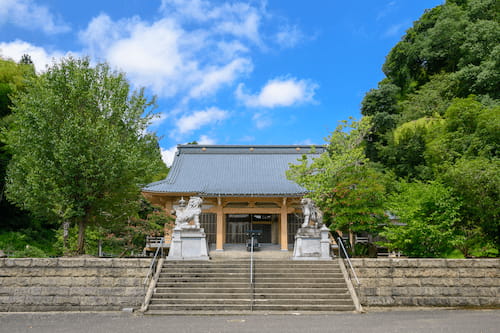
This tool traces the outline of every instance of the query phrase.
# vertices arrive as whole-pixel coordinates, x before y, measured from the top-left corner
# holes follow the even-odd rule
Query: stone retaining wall
[[[383,259],[353,259],[352,262],[361,283],[361,287],[357,288],[358,295],[363,306],[430,306],[453,307],[500,307],[500,259],[415,259],[385,258]]]
[[[144,300],[145,290],[142,284],[152,259],[119,259],[81,258],[24,258],[22,259],[0,259],[0,311],[113,311],[128,307],[138,308]]]

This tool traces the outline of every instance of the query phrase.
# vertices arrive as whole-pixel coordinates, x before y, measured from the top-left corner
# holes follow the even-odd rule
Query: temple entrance
[[[278,214],[226,214],[226,243],[237,244],[246,243],[247,238],[246,231],[249,230],[261,230],[262,234],[259,239],[259,243],[271,243],[278,244]]]

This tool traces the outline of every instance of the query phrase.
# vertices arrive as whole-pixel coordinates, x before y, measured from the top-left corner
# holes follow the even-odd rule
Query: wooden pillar
[[[280,240],[281,250],[284,251],[288,251],[288,240],[287,219],[287,198],[283,198],[282,207],[281,205],[280,222]]]
[[[224,243],[224,234],[225,236],[224,227],[224,216],[222,202],[221,197],[217,198],[217,210],[216,215],[217,213],[216,228],[216,250],[219,251],[223,251]]]

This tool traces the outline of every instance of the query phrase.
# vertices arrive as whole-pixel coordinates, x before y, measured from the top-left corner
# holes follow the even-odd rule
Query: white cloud
[[[123,70],[135,85],[150,87],[154,93],[161,97],[173,97],[179,95],[185,95],[181,100],[185,103],[189,100],[212,96],[223,87],[234,83],[236,79],[253,70],[252,59],[242,55],[248,53],[249,49],[243,42],[233,37],[206,29],[187,28],[183,26],[183,20],[173,13],[152,23],[142,21],[137,17],[115,21],[105,14],[101,14],[93,19],[84,31],[80,32],[80,39],[86,46],[88,52],[95,58],[107,60],[111,65]],[[181,5],[174,2],[182,10]]]
[[[254,95],[248,94],[243,91],[243,84],[239,85],[236,91],[236,97],[248,107],[262,107],[267,108],[284,107],[309,102],[313,102],[315,91],[318,87],[318,85],[308,80],[298,80],[294,78],[282,79],[279,78],[268,81],[258,94]]]
[[[67,32],[71,30],[69,26],[61,20],[56,19],[47,7],[38,5],[33,0],[0,0],[0,25],[5,24],[12,24],[25,29],[34,30],[40,30],[47,34],[54,34]]]
[[[205,110],[200,111],[196,111],[189,115],[180,118],[176,123],[177,127],[177,131],[179,134],[183,134],[191,132],[209,124],[216,123],[225,119],[230,115],[228,111],[221,110],[215,107],[212,107]]]
[[[207,136],[208,135],[201,135],[199,139],[197,141],[199,145],[212,145],[216,144],[216,140]]]
[[[251,57],[252,48],[266,49],[269,42],[291,47],[301,39],[301,33],[297,27],[288,25],[285,20],[278,35],[272,31],[280,30],[274,24],[264,36],[261,32],[263,24],[271,22],[272,16],[266,12],[265,3],[217,2],[206,0],[162,0],[160,8],[160,17],[155,21],[145,21],[138,17],[134,17],[115,20],[105,14],[101,14],[91,20],[86,29],[80,32],[79,37],[87,52],[95,59],[105,60],[113,66],[127,73],[128,78],[138,87],[143,86],[151,88],[152,92],[161,98],[176,97],[183,109],[192,100],[212,97],[221,90],[230,86],[253,71],[253,63]]]
[[[65,54],[59,51],[48,52],[43,48],[36,46],[24,41],[16,40],[17,41],[6,43],[4,42],[0,43],[0,54],[2,57],[9,58],[15,61],[19,61],[24,54],[29,54],[34,64],[37,71],[42,71],[47,65],[51,65],[53,61],[58,59],[64,56],[67,56],[71,54],[76,55],[75,53],[71,53],[69,52]]]
[[[194,22],[203,23],[210,23],[210,28],[213,32],[232,35],[238,37],[247,39],[259,45],[261,41],[259,30],[262,16],[266,15],[264,7],[257,8],[243,2],[225,3],[218,5],[214,5],[214,2],[203,0],[162,0],[160,10],[165,14],[174,16],[180,20],[192,23]]]
[[[263,113],[257,113],[253,115],[252,120],[254,121],[255,125],[258,129],[263,129],[272,125],[272,119],[267,115]]]
[[[169,167],[171,166],[175,155],[177,151],[177,146],[174,146],[167,149],[165,149],[161,148],[161,154],[163,162]]]
[[[174,21],[166,19],[159,20],[152,24],[140,21],[138,18],[126,19],[115,22],[104,13],[92,20],[85,31],[80,32],[80,38],[87,46],[89,52],[96,58],[104,58],[112,65],[126,72],[128,76],[135,85],[150,87],[154,93],[164,97],[174,96],[185,84],[189,83],[190,77],[189,72],[196,71],[196,64],[191,61],[181,54],[180,47],[183,31],[177,27]],[[186,80],[181,80],[182,76]]]
[[[219,67],[208,68],[202,76],[200,80],[201,82],[192,88],[190,92],[190,97],[199,97],[209,95],[211,92],[216,91],[223,85],[232,83],[239,74],[251,72],[253,68],[251,61],[244,58],[237,58],[225,66]]]
[[[280,46],[288,48],[293,47],[305,38],[301,30],[296,26],[285,25],[281,29],[281,30],[277,32],[275,37],[276,41]]]

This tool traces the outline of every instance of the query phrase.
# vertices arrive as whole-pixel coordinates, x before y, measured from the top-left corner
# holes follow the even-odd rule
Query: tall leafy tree
[[[28,227],[32,220],[27,213],[12,205],[5,197],[5,178],[7,166],[11,158],[11,154],[6,150],[5,143],[5,138],[2,133],[10,126],[11,120],[11,107],[12,105],[11,96],[18,91],[22,91],[25,85],[25,81],[30,77],[35,76],[34,67],[30,64],[26,64],[22,63],[18,64],[11,60],[0,59],[0,229],[8,230]]]
[[[45,73],[27,82],[25,90],[15,95],[13,99],[13,123],[7,134],[8,149],[13,155],[7,171],[7,195],[10,200],[36,215],[61,222],[70,222],[78,226],[78,254],[84,253],[85,231],[90,224],[104,223],[110,216],[119,217],[129,201],[136,200],[140,185],[146,183],[162,166],[156,135],[147,132],[154,101],[149,101],[142,90],[132,92],[123,73],[112,71],[107,64],[102,63],[92,66],[88,58],[76,59],[70,57],[52,65]]]
[[[345,121],[338,126],[328,139],[327,151],[310,162],[306,156],[301,159],[299,164],[290,166],[287,176],[310,191],[308,195],[323,210],[332,230],[342,230],[351,232],[374,231],[378,230],[381,224],[386,221],[386,215],[384,209],[386,176],[375,167],[366,157],[363,144],[364,140],[370,132],[372,125],[370,117],[365,117],[360,121]]]

